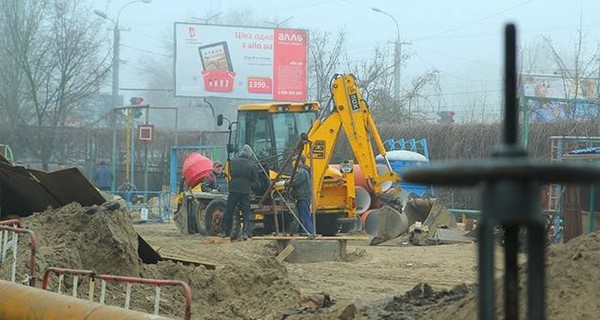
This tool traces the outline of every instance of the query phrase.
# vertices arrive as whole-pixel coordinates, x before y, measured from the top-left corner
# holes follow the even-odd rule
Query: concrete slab
[[[465,237],[466,232],[461,230],[443,229],[439,228],[435,234],[434,239],[437,244],[444,244],[463,243],[467,243],[474,242],[472,238]]]
[[[294,249],[287,257],[285,260],[290,263],[308,263],[330,261],[344,261],[346,258],[346,240],[277,240],[278,252],[282,252],[288,245],[292,245]]]

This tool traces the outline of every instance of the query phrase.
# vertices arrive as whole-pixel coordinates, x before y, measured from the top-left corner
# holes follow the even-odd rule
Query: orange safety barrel
[[[192,188],[199,184],[205,177],[207,177],[212,170],[213,163],[211,159],[205,157],[199,153],[194,152],[189,154],[184,161],[182,173],[185,181],[188,187]]]

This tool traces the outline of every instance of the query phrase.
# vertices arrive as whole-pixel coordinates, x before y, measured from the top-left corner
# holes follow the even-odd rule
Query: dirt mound
[[[453,303],[463,298],[475,290],[475,286],[460,285],[453,288],[454,289],[435,291],[428,283],[420,283],[403,295],[375,301],[358,301],[347,304],[335,305],[331,308],[326,308],[314,311],[303,308],[286,312],[282,318],[287,320],[310,319],[314,320],[321,319],[344,319],[348,320],[355,319],[376,319],[403,320],[422,319],[422,317],[428,310]]]
[[[67,205],[57,209],[50,209],[22,219],[23,224],[35,232],[38,242],[38,249],[36,255],[39,276],[48,266],[94,270],[99,273],[104,273],[134,276],[138,276],[140,271],[140,263],[138,259],[137,248],[138,244],[137,235],[127,212],[114,203],[108,202],[101,206],[83,207],[75,203]],[[29,255],[26,249],[22,248],[19,254],[20,262],[28,261]],[[29,244],[29,240],[20,240],[21,245]],[[27,239],[23,235],[20,239]],[[2,270],[8,266],[4,264]],[[25,273],[17,273],[21,276]]]
[[[597,302],[600,298],[600,290],[598,290],[598,282],[600,282],[600,233],[593,233],[578,237],[563,245],[552,246],[548,251],[547,258],[547,319],[595,319],[600,312],[600,306]],[[465,298],[450,306],[436,310],[429,315],[429,319],[452,319],[456,320],[467,319],[475,319],[477,311],[477,301],[475,293],[471,293]],[[497,283],[498,292],[496,306],[498,310],[498,317],[503,318],[503,302],[501,291],[501,282],[500,279]],[[522,275],[519,290],[521,304],[525,300],[524,283],[526,275]],[[525,319],[523,308],[521,317]]]
[[[215,270],[208,270],[203,267],[186,266],[168,261],[161,262],[155,265],[145,265],[139,261],[137,251],[137,235],[128,212],[112,201],[103,205],[86,208],[74,203],[57,209],[50,209],[23,219],[24,224],[35,232],[39,242],[36,257],[38,277],[49,266],[92,270],[101,273],[149,278],[182,280],[190,285],[193,299],[192,308],[193,319],[261,319],[273,317],[283,310],[297,306],[300,296],[298,290],[288,279],[285,267],[273,258],[274,254],[268,245],[257,245],[250,251],[240,255],[229,255],[228,259],[218,260],[219,267]],[[165,287],[161,293],[161,315],[179,317],[183,315],[185,298],[182,289]],[[153,311],[155,291],[153,287],[133,285],[131,304],[131,309],[148,312]],[[26,277],[29,258],[28,250],[29,240],[20,240],[17,280],[21,281]],[[123,306],[125,286],[113,283],[107,285],[106,303]],[[0,267],[0,279],[10,279],[11,263],[3,263]],[[79,279],[79,297],[85,297],[89,283],[87,279]],[[71,277],[66,277],[62,292],[70,292],[73,286]],[[99,300],[100,285],[96,282],[95,301]],[[56,289],[56,278],[51,278],[52,289]],[[224,258],[226,253],[220,253]]]

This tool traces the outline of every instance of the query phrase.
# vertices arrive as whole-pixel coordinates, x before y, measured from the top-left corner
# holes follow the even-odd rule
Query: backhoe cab
[[[319,108],[319,104],[315,102],[309,103],[280,103],[243,105],[239,107],[236,129],[235,149],[240,151],[244,144],[250,145],[259,160],[268,164],[271,170],[280,170],[284,157],[292,151],[300,138],[301,133],[307,134],[310,130],[312,125],[316,119]]]

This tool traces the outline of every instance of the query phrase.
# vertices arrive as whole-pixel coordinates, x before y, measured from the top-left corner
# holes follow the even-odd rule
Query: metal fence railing
[[[89,270],[84,270],[50,267],[44,271],[42,283],[42,289],[49,290],[50,276],[52,274],[58,275],[58,283],[55,291],[61,295],[65,275],[73,276],[71,296],[78,298],[78,289],[79,277],[85,277],[89,278],[89,285],[87,295],[88,301],[94,301],[94,293],[96,285],[96,281],[100,279],[100,293],[98,299],[100,304],[105,304],[107,282],[112,282],[121,283],[126,285],[125,299],[123,307],[130,310],[130,306],[133,284],[146,285],[154,286],[155,290],[153,314],[158,315],[160,310],[161,292],[162,287],[181,287],[185,297],[185,302],[184,319],[187,320],[191,319],[191,311],[192,295],[190,286],[185,282],[178,280],[155,279],[132,277],[117,276],[104,274],[97,274],[93,271]]]
[[[0,221],[0,266],[7,261],[7,255],[10,249],[12,256],[12,266],[10,274],[10,282],[16,282],[18,257],[19,249],[18,243],[20,234],[27,234],[30,239],[30,257],[28,274],[23,282],[30,286],[35,286],[35,255],[37,248],[37,239],[34,232],[31,230],[23,227],[20,220],[16,219],[11,219],[13,220]]]
[[[128,210],[139,213],[139,216],[134,217],[134,220],[143,221],[163,222],[163,221],[172,219],[172,211],[170,206],[171,198],[168,192],[156,191],[118,191],[114,193],[124,199]]]

